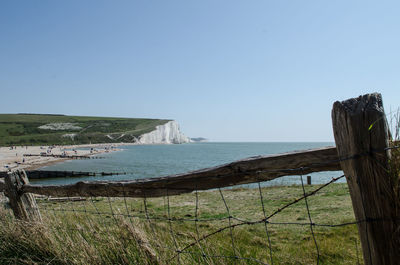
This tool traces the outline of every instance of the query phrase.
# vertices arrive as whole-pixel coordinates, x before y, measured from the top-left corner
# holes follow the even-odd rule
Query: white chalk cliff
[[[188,143],[190,142],[190,138],[186,136],[180,131],[179,124],[175,121],[170,121],[162,125],[156,126],[156,129],[153,131],[142,135],[137,139],[136,143],[141,144],[175,144]]]

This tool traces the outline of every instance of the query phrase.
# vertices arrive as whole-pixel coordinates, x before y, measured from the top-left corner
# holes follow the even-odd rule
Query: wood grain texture
[[[205,190],[242,184],[255,183],[255,182],[271,180],[282,176],[306,174],[314,172],[325,171],[334,171],[341,170],[338,160],[337,152],[335,146],[275,155],[252,157],[227,164],[215,167],[174,175],[157,178],[145,179],[130,181],[110,182],[106,181],[82,182],[69,185],[51,185],[47,186],[31,185],[24,185],[22,191],[38,194],[61,197],[70,196],[82,196],[135,197],[158,197],[168,195],[176,195],[184,193],[189,193],[195,190]]]
[[[0,192],[4,192],[5,188],[5,184],[4,180],[1,180],[0,178]]]
[[[15,218],[26,221],[42,221],[41,216],[34,197],[32,194],[26,193],[21,193],[21,188],[25,185],[29,184],[29,181],[24,171],[22,170],[15,170],[17,171],[10,172],[5,179],[5,194],[9,199],[10,206],[13,211]]]
[[[365,264],[385,265],[392,264],[400,264],[400,248],[398,200],[394,191],[395,184],[388,171],[389,165],[390,151],[387,150],[389,137],[388,127],[383,108],[381,94],[368,94],[357,98],[334,103],[332,113],[333,129],[339,157],[360,154],[367,154],[354,159],[342,161],[341,166],[346,176],[356,219],[361,222],[358,227],[361,240]],[[362,222],[366,220],[377,220],[372,222]]]

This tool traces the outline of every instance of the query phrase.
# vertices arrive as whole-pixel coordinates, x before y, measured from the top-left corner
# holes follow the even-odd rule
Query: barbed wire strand
[[[71,206],[72,210],[73,213],[76,219],[79,220],[79,218],[76,211],[75,210],[73,203],[72,204],[71,200],[69,196],[67,196],[69,203],[67,202],[67,206],[69,204]],[[89,243],[84,234],[82,231],[82,229],[79,229],[77,226],[77,224],[73,224],[77,227],[77,230],[79,234],[86,242],[87,243]]]
[[[265,229],[267,237],[269,249],[271,265],[273,265],[273,264],[272,246],[267,223],[268,222],[264,222]],[[261,204],[264,218],[265,218],[266,221],[267,219],[266,213],[265,209],[263,196],[261,188],[261,185],[259,181],[258,183],[258,189],[259,191]]]
[[[321,189],[326,187],[341,178],[345,176],[344,175],[340,176],[342,177],[334,178],[329,182],[316,189],[310,193],[308,193],[304,195],[300,198],[296,199],[293,201],[280,208],[271,214],[266,218],[261,219],[261,220],[250,222],[242,222],[222,227],[215,231],[202,236],[198,241],[201,241],[214,235],[226,230],[226,229],[230,229],[236,227],[246,225],[252,225],[264,222],[268,222],[268,219],[290,206],[300,201],[306,197],[314,195]],[[196,242],[192,242],[180,250],[184,251],[198,243]]]
[[[110,212],[117,227],[121,224],[119,223],[117,218],[115,217],[117,216],[114,212],[111,201],[111,197],[109,193],[109,191],[107,188],[107,199],[110,210]],[[126,248],[122,248],[122,250],[125,254],[126,256],[128,253]],[[138,247],[140,246],[138,245],[137,245]],[[137,244],[137,241],[136,242]]]
[[[197,242],[200,237],[200,235],[198,225],[198,219],[199,203],[198,192],[197,188],[197,184],[196,183],[195,200],[195,226],[196,236],[196,240]],[[202,246],[201,242],[198,242],[199,247],[201,251],[203,259],[206,260],[206,255]]]
[[[232,217],[230,213],[229,208],[227,204],[223,194],[221,190],[222,189],[218,189],[222,200],[226,209],[228,216],[229,229],[232,247],[232,251],[233,249],[234,256],[238,256],[237,253],[234,241],[233,233],[232,220],[231,222]]]
[[[99,211],[92,196],[90,197],[91,199],[91,203],[93,206],[95,210],[97,215],[101,216],[102,214]],[[100,218],[102,221],[103,226],[105,229],[107,234],[110,234],[109,225],[107,225],[104,218]],[[109,213],[105,213],[102,215],[108,216],[109,216]]]
[[[87,202],[86,197],[82,204],[84,209],[84,214],[88,222],[91,229],[92,229],[93,233],[96,233],[97,232],[93,225],[93,221],[89,218],[89,215],[87,211],[87,205],[86,207]]]
[[[140,251],[139,250],[139,255],[144,258],[146,258],[146,256],[142,252],[140,240],[137,236],[134,231],[135,227],[135,226],[132,219],[133,218],[129,212],[129,209],[128,209],[125,191],[125,186],[122,186],[123,193],[124,195],[123,199],[125,208],[127,215],[129,215],[128,219],[129,219],[131,226],[132,232],[132,236],[136,244],[136,245]]]
[[[309,208],[308,202],[304,185],[303,179],[303,175],[300,175],[301,183],[302,188],[303,192],[304,199],[307,212],[310,223],[310,227],[311,233],[313,238],[317,253],[317,265],[319,265],[320,259],[320,254],[319,249],[314,232],[313,228],[313,224]]]
[[[158,251],[162,251],[165,249],[160,246],[158,241],[156,240],[155,240],[157,233],[156,235],[155,229],[155,225],[151,220],[148,211],[147,200],[146,193],[147,192],[143,191],[144,195],[143,200],[143,204],[145,212],[146,220],[149,226],[152,233],[152,237],[153,239],[150,244],[151,244],[154,242],[160,250]],[[158,254],[157,256],[157,261],[161,262],[160,261],[160,258]],[[154,244],[152,247],[154,248]]]
[[[167,206],[168,220],[170,231],[170,233],[172,237],[175,248],[175,251],[179,254],[175,257],[177,257],[177,260],[178,264],[181,264],[180,255],[181,254],[176,240],[175,233],[173,232],[172,221],[170,211],[170,199],[168,192],[168,188],[166,189],[167,197]]]

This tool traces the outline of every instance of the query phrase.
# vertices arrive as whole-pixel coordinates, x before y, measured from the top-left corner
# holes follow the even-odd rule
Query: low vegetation
[[[196,193],[160,198],[137,199],[129,198],[90,198],[84,201],[51,202],[44,198],[37,199],[43,218],[43,223],[32,225],[15,221],[8,209],[0,207],[0,264],[261,264],[257,261],[271,264],[271,252],[273,264],[315,264],[319,253],[320,264],[363,264],[357,226],[353,224],[335,227],[323,226],[353,222],[354,217],[348,190],[347,184],[332,184],[307,199],[312,220],[317,225],[313,227],[318,248],[318,252],[310,229],[308,212],[304,200],[280,211],[270,219],[267,228],[270,244],[268,240],[265,223],[239,225],[232,229],[225,229],[206,238],[197,243],[195,240],[232,224],[239,224],[238,220],[259,221],[265,218],[258,188],[254,187],[222,190],[222,196],[218,190],[203,192]],[[302,186],[290,186],[286,187],[262,187],[263,205],[267,216],[303,195]],[[317,189],[318,185],[306,187],[307,192]],[[177,257],[176,249],[185,250]],[[193,242],[193,246],[183,249]]]
[[[132,142],[140,135],[154,130],[157,125],[163,125],[170,120],[148,119],[128,118],[89,117],[81,116],[52,115],[47,114],[0,114],[0,146],[19,145],[41,145],[62,144],[60,145],[73,144],[104,143],[121,142]]]
[[[397,111],[396,113],[390,116],[391,134],[392,139],[389,143],[390,150],[391,156],[389,162],[389,166],[390,168],[389,173],[391,177],[393,182],[394,194],[396,197],[396,213],[399,214],[400,212],[400,111]]]

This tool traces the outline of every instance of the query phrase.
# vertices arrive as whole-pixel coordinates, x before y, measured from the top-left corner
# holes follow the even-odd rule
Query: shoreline
[[[40,156],[41,154],[52,155],[85,156],[93,156],[105,153],[113,152],[123,150],[117,147],[125,145],[130,145],[130,143],[102,143],[100,144],[65,145],[59,146],[24,146],[0,147],[0,171],[4,172],[16,169],[36,170],[42,167],[64,162],[68,160],[72,160],[74,158],[62,157]],[[31,154],[36,156],[23,156],[26,154]],[[83,148],[90,148],[87,150],[79,150]]]
[[[77,156],[93,156],[110,152],[121,151],[121,146],[146,145],[154,145],[152,144],[129,143],[122,142],[118,143],[105,143],[91,144],[69,145],[57,145],[49,146],[45,145],[31,146],[0,146],[0,172],[5,172],[16,169],[37,170],[43,167],[52,165],[74,159],[75,158],[62,157],[40,156],[41,152],[47,155],[60,155],[64,154],[70,156],[76,155]],[[24,154],[31,154],[35,156],[24,156]],[[83,148],[91,148],[87,150],[78,150]],[[165,143],[160,143],[163,145],[168,145]]]
[[[46,166],[50,166],[55,164],[64,162],[72,159],[64,158],[58,158],[60,159],[45,162],[41,163],[34,164],[31,166],[22,169],[30,171],[37,170],[41,168]]]

